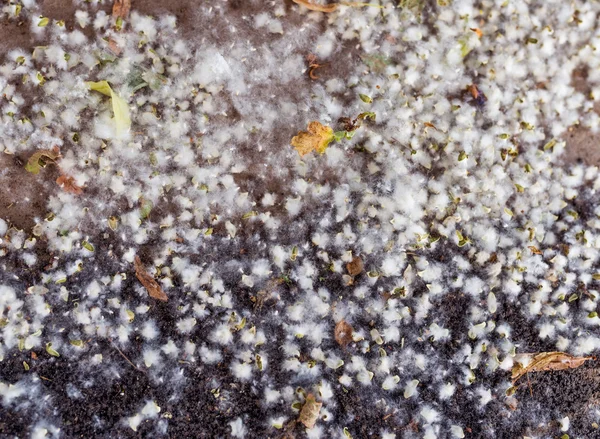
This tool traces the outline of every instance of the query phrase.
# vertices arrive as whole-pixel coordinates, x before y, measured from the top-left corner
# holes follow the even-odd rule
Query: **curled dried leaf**
[[[477,28],[470,28],[471,31],[475,32],[479,39],[480,38],[483,36],[483,33],[481,29]]]
[[[59,149],[57,146],[54,146],[52,150],[40,150],[36,152],[28,159],[25,169],[29,172],[33,174],[37,174],[40,172],[41,168],[45,166],[48,162],[53,163],[61,157]]]
[[[116,19],[119,18],[123,19],[127,19],[129,15],[131,7],[131,0],[115,0],[113,4],[112,16]]]
[[[561,370],[578,368],[583,365],[586,361],[594,359],[594,357],[577,357],[561,352],[546,352],[534,354],[535,353],[520,354],[512,369],[512,379],[513,385],[524,375],[531,372],[537,372],[553,370]]]
[[[348,273],[352,276],[356,276],[362,272],[364,268],[363,260],[358,256],[353,258],[351,262],[349,262],[346,266]]]
[[[322,402],[317,402],[314,395],[311,393],[306,396],[305,402],[300,412],[298,420],[300,422],[308,429],[312,429],[318,420],[320,411],[322,406]]]
[[[293,0],[294,2],[295,3],[303,6],[310,10],[320,12],[330,13],[335,11],[337,8],[337,4],[335,4],[321,5],[312,3],[308,0]]]
[[[142,263],[139,257],[136,254],[134,261],[136,276],[140,282],[145,288],[150,296],[154,298],[165,302],[168,300],[168,296],[164,292],[158,283],[151,274],[148,273]]]
[[[75,179],[71,176],[65,175],[63,174],[57,178],[56,183],[65,191],[72,194],[79,195],[83,193],[83,189],[75,183]]]
[[[335,327],[334,334],[336,342],[341,346],[344,347],[352,341],[353,327],[348,323],[344,320],[340,320]]]
[[[331,127],[322,125],[319,121],[313,121],[308,124],[307,131],[298,132],[298,135],[293,137],[290,144],[296,149],[301,157],[315,150],[321,154],[323,154],[328,146],[334,138],[334,134]]]

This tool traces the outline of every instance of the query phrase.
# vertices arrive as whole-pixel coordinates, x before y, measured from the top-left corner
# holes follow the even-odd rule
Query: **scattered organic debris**
[[[376,116],[374,112],[362,112],[354,120],[346,117],[338,119],[344,126],[344,130],[340,131],[334,132],[331,127],[322,125],[319,121],[310,122],[306,131],[302,131],[292,138],[291,144],[298,152],[301,157],[315,150],[322,155],[332,141],[339,141],[344,138],[351,139],[358,128],[362,125],[362,121],[366,119],[375,120]]]
[[[301,157],[315,150],[322,155],[328,146],[334,139],[334,133],[331,127],[322,125],[319,121],[313,121],[308,124],[308,131],[299,132],[298,135],[293,137],[290,144],[296,149]]]
[[[307,56],[307,60],[309,64],[309,77],[313,80],[319,79],[317,78],[319,77],[315,74],[315,70],[322,67],[326,65],[327,64],[319,64],[315,55],[314,54],[310,54]]]
[[[134,260],[134,264],[137,278],[147,290],[149,295],[154,298],[165,302],[168,300],[168,296],[164,292],[158,283],[153,276],[148,273],[144,267],[138,255],[136,255]]]
[[[384,7],[382,5],[366,3],[354,2],[344,2],[336,3],[325,5],[314,4],[308,0],[293,0],[295,3],[303,6],[310,10],[320,12],[330,13],[335,11],[339,5],[347,6],[352,7],[368,7],[366,6],[382,8]],[[422,1],[418,0],[416,1]]]
[[[322,12],[328,13],[333,12],[337,9],[338,4],[320,5],[312,3],[308,0],[293,0],[294,2],[295,3],[303,6],[313,11]]]
[[[24,168],[29,172],[35,175],[39,174],[39,173],[43,167],[50,163],[58,166],[57,162],[61,157],[60,151],[57,145],[50,150],[40,150],[35,152],[28,160]],[[75,183],[74,177],[61,173],[61,175],[57,178],[56,183],[65,191],[77,195],[82,193],[83,189]]]
[[[116,132],[118,136],[128,131],[131,125],[131,121],[129,112],[129,108],[126,101],[114,92],[107,81],[103,80],[98,82],[86,82],[86,84],[89,88],[91,90],[97,91],[111,98],[112,107],[114,115],[114,119],[116,124]]]
[[[483,106],[487,100],[487,98],[484,93],[480,91],[476,85],[472,84],[468,86],[468,90],[472,96],[474,100],[474,101],[478,107],[483,107]]]
[[[41,168],[45,167],[48,162],[55,163],[61,156],[58,146],[54,146],[51,150],[40,150],[36,152],[28,159],[25,169],[29,172],[36,175],[40,172]]]
[[[529,359],[529,363],[525,366],[517,360],[512,369],[512,378],[513,385],[523,376],[531,372],[539,372],[553,370],[561,370],[578,368],[583,365],[586,361],[594,359],[594,357],[577,357],[561,352],[546,352],[542,353],[532,353],[520,354],[518,358],[524,362]]]
[[[363,260],[358,256],[353,258],[351,262],[347,263],[346,266],[348,273],[352,276],[356,276],[362,272],[364,268]]]
[[[71,176],[65,175],[63,174],[57,178],[56,183],[65,191],[77,195],[83,194],[83,189],[75,183],[75,179]]]
[[[300,422],[308,429],[312,429],[315,425],[317,420],[318,420],[320,411],[322,406],[322,402],[317,402],[314,395],[310,392],[306,397],[305,402],[300,412],[298,420]]]
[[[131,7],[131,0],[115,0],[113,6],[112,15],[117,21],[120,17],[123,20],[127,19],[129,15]]]
[[[347,346],[352,341],[353,327],[348,323],[344,320],[340,320],[335,327],[334,333],[335,339],[338,344],[343,347]]]
[[[127,19],[129,15],[131,7],[131,0],[115,0],[113,6],[112,15],[115,20],[115,30],[121,31],[123,27],[123,21]],[[116,41],[111,37],[108,44],[109,49],[117,56],[123,51],[118,45]]]
[[[375,113],[371,112],[362,112],[354,119],[346,117],[342,117],[337,121],[344,125],[345,134],[344,132],[335,132],[336,136],[342,137],[346,137],[351,138],[351,134],[349,137],[349,133],[352,133],[362,126],[362,122],[367,119],[374,121],[376,117]]]
[[[479,39],[480,38],[483,36],[483,31],[482,33],[481,29],[477,28],[470,28],[471,31],[475,32]]]

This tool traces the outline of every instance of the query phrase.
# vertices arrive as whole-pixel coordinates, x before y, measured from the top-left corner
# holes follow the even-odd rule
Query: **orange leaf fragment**
[[[351,262],[347,263],[346,266],[348,273],[352,276],[356,276],[362,272],[364,268],[363,260],[358,256],[353,258]]]
[[[480,38],[483,36],[483,31],[482,33],[481,29],[477,28],[470,28],[470,30],[476,33],[479,39]]]
[[[322,402],[317,402],[314,395],[311,393],[306,396],[305,402],[300,412],[298,420],[308,429],[312,429],[318,420],[320,411],[322,406]]]
[[[336,342],[341,346],[344,347],[352,341],[353,327],[348,323],[344,320],[340,320],[335,327],[334,334]]]
[[[154,298],[165,302],[168,300],[168,296],[164,292],[158,283],[151,274],[148,273],[142,263],[139,257],[136,254],[134,261],[136,276],[140,282],[145,288],[150,296]]]
[[[131,0],[115,0],[113,4],[112,16],[116,19],[117,18],[126,19],[129,15],[131,7]]]
[[[331,127],[322,125],[319,121],[313,121],[308,124],[307,131],[302,131],[292,138],[291,144],[298,152],[301,157],[315,150],[321,154],[323,154],[331,141],[334,139],[334,134]]]
[[[535,354],[533,353],[521,354],[517,357],[522,361],[517,360],[512,369],[512,378],[513,385],[524,375],[531,372],[537,372],[553,370],[562,370],[578,368],[583,365],[586,361],[596,359],[593,357],[577,357],[561,352],[545,352]],[[529,358],[529,361],[526,366],[522,366]]]
[[[57,178],[56,183],[65,191],[72,194],[79,195],[83,193],[83,189],[75,183],[75,179],[71,176],[66,175],[62,174]]]
[[[333,12],[337,9],[337,4],[321,5],[312,3],[308,0],[293,0],[294,2],[295,3],[303,6],[313,11],[322,12],[328,13]]]

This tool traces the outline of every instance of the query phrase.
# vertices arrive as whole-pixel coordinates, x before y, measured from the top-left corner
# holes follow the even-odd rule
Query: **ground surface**
[[[600,368],[595,358],[574,369],[530,373],[513,388],[510,374],[519,354],[560,351],[591,357],[600,349],[597,314],[600,230],[598,198],[600,63],[595,47],[600,47],[599,4],[586,2],[444,2],[380,2],[385,8],[343,8],[331,14],[310,12],[290,1],[134,1],[123,32],[114,31],[111,2],[63,2],[54,0],[5,6],[0,19],[0,90],[2,109],[0,151],[0,351],[0,437],[329,437],[435,438],[598,437]],[[315,119],[337,131],[350,130],[339,118],[376,113],[347,138],[331,143],[325,154],[298,155],[289,141]],[[105,80],[128,102],[132,123],[126,134],[116,132],[110,100],[88,90],[83,81]],[[135,276],[135,254],[168,295],[167,303],[151,298]],[[58,144],[62,158],[34,175],[23,168],[35,151],[49,149]],[[297,421],[310,392],[323,405],[311,429]],[[140,70],[159,81],[157,88],[130,89]],[[54,182],[60,175],[71,175],[82,193],[71,193]],[[351,324],[349,340],[335,339],[341,321]],[[358,256],[365,266],[356,274],[346,265]],[[122,47],[117,57],[107,49],[109,37]],[[51,19],[46,27],[36,26],[42,16]],[[38,46],[46,47],[40,58],[31,53]],[[310,78],[310,63],[322,64]],[[35,85],[38,71],[45,83]]]

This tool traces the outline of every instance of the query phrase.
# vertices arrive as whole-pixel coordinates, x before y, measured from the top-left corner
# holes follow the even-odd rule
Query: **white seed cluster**
[[[120,31],[101,1],[78,2],[74,28],[44,16],[34,0],[2,5],[0,19],[25,21],[36,40],[35,49],[13,48],[0,63],[0,151],[25,157],[58,146],[62,157],[37,175],[42,180],[57,165],[84,193],[69,193],[51,181],[45,217],[37,218],[33,231],[17,229],[0,210],[0,361],[33,351],[46,362],[61,357],[77,363],[80,371],[110,368],[113,378],[132,366],[148,374],[154,384],[169,382],[170,399],[179,400],[186,385],[214,395],[215,404],[223,404],[225,391],[236,394],[231,382],[249,389],[265,417],[257,420],[242,412],[224,422],[231,437],[251,437],[259,424],[265,438],[297,420],[307,392],[323,403],[316,426],[306,431],[307,437],[404,437],[400,427],[411,424],[422,438],[464,437],[470,426],[450,407],[465,403],[482,413],[512,413],[515,396],[506,396],[516,353],[557,350],[587,356],[600,349],[598,306],[600,209],[595,206],[600,179],[597,167],[561,164],[565,133],[575,124],[597,134],[600,120],[594,108],[600,98],[600,4],[592,1],[453,0],[401,8],[390,0],[374,0],[366,7],[341,6],[326,15],[286,1],[247,1],[254,16],[236,14],[225,1],[200,3],[192,18],[201,25],[193,35],[184,35],[172,15],[148,17],[133,10]],[[376,113],[375,121],[366,120],[352,135],[330,144],[325,153],[299,157],[289,141],[312,120],[341,130],[339,119],[367,112]],[[166,434],[177,416],[161,412],[160,400],[140,399],[138,412],[124,413],[119,429],[152,425],[156,435]],[[0,403],[8,410],[46,393],[34,371],[23,370],[21,380],[0,380]],[[90,90],[86,82],[106,80],[128,106],[132,127],[120,134],[110,98]],[[370,404],[359,410],[393,417],[364,431],[341,401],[357,389]],[[170,299],[159,305],[136,279],[132,261],[138,254]],[[60,437],[61,421],[47,418],[31,412],[31,437]],[[587,70],[588,94],[576,90],[570,83],[575,69]],[[353,326],[349,344],[336,342],[334,328],[342,320]],[[124,352],[131,364],[106,362],[106,342]],[[207,377],[224,366],[228,379],[214,375],[209,384],[193,382],[191,371],[202,371]],[[350,276],[348,266],[358,256],[365,266],[361,274]],[[487,427],[477,437],[502,437],[502,431]],[[322,65],[309,77],[308,53]],[[568,412],[553,420],[569,431]],[[537,413],[535,422],[549,423],[549,415]],[[76,400],[81,391],[75,385],[69,391]]]

